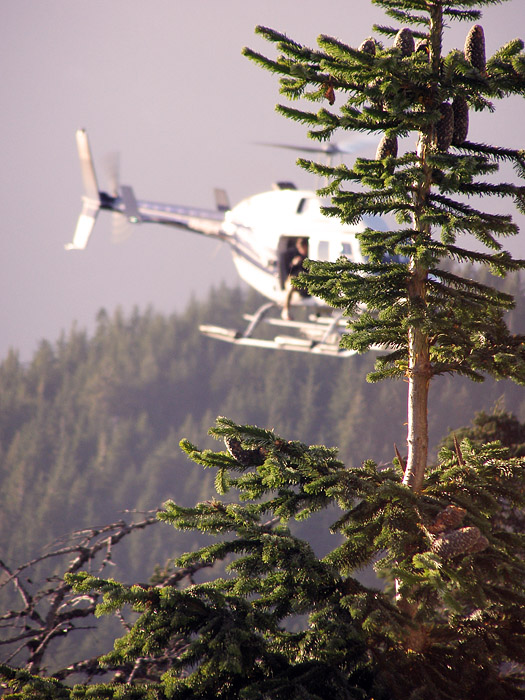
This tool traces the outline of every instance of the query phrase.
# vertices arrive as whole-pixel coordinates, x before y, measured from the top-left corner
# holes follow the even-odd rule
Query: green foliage
[[[407,462],[389,440],[388,415],[402,415],[396,394],[376,394],[370,402],[360,382],[313,359],[264,361],[258,355],[191,343],[188,328],[198,327],[197,311],[168,325],[158,317],[135,314],[128,322],[118,312],[112,323],[102,314],[93,342],[77,332],[55,349],[45,342],[27,372],[9,356],[1,380],[7,388],[1,414],[2,453],[6,456],[7,493],[14,495],[6,520],[20,512],[25,482],[49,476],[50,490],[66,502],[90,490],[103,505],[112,486],[120,499],[132,485],[146,485],[149,499],[161,489],[166,504],[158,517],[188,538],[178,541],[176,564],[191,572],[214,566],[215,577],[181,587],[179,578],[168,583],[135,584],[75,572],[67,578],[79,595],[102,594],[98,615],[132,610],[129,631],[100,660],[107,668],[168,661],[165,674],[148,682],[67,686],[4,668],[14,698],[366,698],[368,700],[476,698],[481,690],[490,698],[525,698],[525,542],[521,514],[525,505],[524,457],[511,455],[499,442],[480,444],[467,436],[442,448],[437,463],[428,466],[426,398],[430,379],[439,378],[448,420],[464,401],[471,406],[476,392],[447,384],[444,376],[525,380],[524,336],[511,331],[513,302],[508,283],[497,284],[488,272],[502,277],[525,268],[525,261],[511,259],[499,239],[517,233],[510,215],[484,209],[490,197],[509,199],[524,210],[525,186],[494,181],[501,163],[511,164],[520,178],[525,172],[524,151],[466,141],[469,111],[493,110],[493,100],[525,93],[525,56],[522,41],[509,42],[487,61],[482,27],[471,28],[463,50],[443,55],[440,47],[445,20],[478,20],[478,8],[497,0],[424,3],[422,0],[377,0],[391,18],[416,28],[382,26],[375,29],[390,45],[370,39],[358,49],[321,35],[316,51],[272,30],[258,29],[281,53],[275,61],[248,50],[244,53],[281,77],[282,93],[289,98],[334,104],[343,95],[340,110],[279,108],[288,117],[309,125],[311,137],[326,140],[340,129],[375,134],[382,138],[375,159],[357,159],[353,167],[301,163],[313,173],[329,178],[322,193],[332,198],[325,214],[355,223],[363,214],[391,215],[398,223],[390,232],[370,229],[359,235],[366,262],[353,263],[342,257],[336,263],[310,262],[300,284],[351,316],[364,307],[344,342],[361,352],[379,344],[387,347],[370,378],[407,377],[411,390],[417,389],[409,417]],[[181,430],[185,455],[202,468],[191,485],[201,487],[195,506],[177,497],[190,472],[174,461],[172,451]],[[219,413],[246,412],[244,420],[218,419],[210,437],[224,440],[226,451],[197,446],[199,427],[220,401]],[[291,423],[292,405],[298,407],[299,425],[292,441],[280,437]],[[362,569],[373,567],[385,586],[364,585]],[[212,302],[217,316],[232,304],[223,294]],[[198,409],[200,392],[195,377],[206,387],[206,410]],[[478,242],[475,251],[459,242],[466,233]],[[35,521],[46,504],[26,505]],[[367,363],[357,357],[352,366],[358,376]],[[341,443],[341,452],[314,442]],[[167,493],[164,475],[171,474],[173,493]],[[261,421],[251,418],[269,400]],[[495,430],[511,428],[504,415]],[[180,542],[192,542],[181,556]]]
[[[302,167],[330,181],[321,191],[332,199],[325,213],[352,224],[365,215],[394,215],[400,227],[387,232],[369,229],[359,235],[362,250],[369,257],[366,264],[353,263],[343,258],[334,263],[310,262],[300,284],[335,307],[344,309],[351,317],[362,304],[369,313],[350,320],[344,346],[362,351],[381,344],[392,351],[378,361],[372,379],[406,375],[411,362],[410,329],[417,329],[425,339],[430,356],[426,371],[429,378],[453,371],[479,381],[486,375],[511,377],[522,384],[525,380],[524,336],[510,334],[503,319],[513,300],[492,287],[476,285],[469,277],[449,275],[446,264],[450,260],[481,264],[502,276],[525,265],[505,252],[498,238],[518,234],[518,228],[509,215],[483,211],[489,197],[512,199],[520,212],[524,210],[525,186],[485,178],[498,172],[500,162],[510,162],[523,179],[525,162],[523,151],[472,143],[453,129],[468,129],[468,113],[464,110],[454,123],[451,106],[461,100],[467,110],[493,110],[492,100],[525,93],[525,56],[521,40],[510,41],[482,66],[473,56],[484,56],[483,29],[477,29],[464,52],[455,50],[443,56],[440,49],[445,19],[474,20],[482,14],[476,9],[491,2],[430,3],[390,0],[376,3],[406,27],[374,27],[395,42],[390,46],[369,38],[367,48],[356,48],[322,34],[314,51],[271,29],[259,26],[256,31],[275,45],[279,54],[276,61],[245,48],[246,56],[280,76],[281,93],[288,98],[319,102],[339,102],[339,110],[322,107],[316,112],[279,105],[278,110],[287,117],[308,125],[310,138],[326,141],[340,131],[368,133],[384,134],[396,145],[389,151],[378,150],[375,159],[357,158],[353,166],[327,166],[300,159]],[[480,243],[476,249],[457,243],[467,233]],[[414,38],[427,42],[414,49]],[[394,262],[396,256],[404,256],[406,263]],[[405,148],[398,154],[398,139]],[[450,112],[450,126],[444,124]]]
[[[242,313],[250,312],[260,301],[223,288],[214,292],[206,303],[192,305],[185,313],[166,318],[149,310],[128,315],[101,313],[93,338],[75,328],[56,343],[44,342],[29,364],[23,364],[12,352],[0,365],[0,545],[3,560],[13,566],[37,556],[45,546],[74,530],[116,520],[122,508],[151,510],[170,497],[185,506],[212,496],[214,477],[224,479],[220,472],[199,474],[189,468],[177,445],[182,437],[196,442],[217,415],[229,415],[238,422],[270,426],[299,440],[338,446],[342,461],[355,464],[372,457],[378,463],[390,461],[394,443],[401,445],[405,434],[403,387],[392,384],[368,385],[363,376],[372,369],[372,358],[358,356],[347,361],[229,347],[203,338],[197,331],[198,322],[212,318],[222,325],[235,325]],[[432,405],[429,430],[434,451],[447,429],[462,426],[480,409],[489,410],[501,396],[507,409],[525,420],[522,392],[508,381],[499,385],[492,381],[467,389],[467,383],[442,377]],[[189,530],[170,544],[161,534],[146,533],[121,549],[117,564],[124,580],[138,580],[169,557],[200,544]],[[501,281],[501,291],[517,295],[518,305],[511,315],[515,329],[522,329],[525,305],[515,279]],[[307,522],[296,526],[318,549],[326,546]],[[382,439],[367,427],[370,423],[382,424]]]
[[[442,446],[452,450],[454,439],[460,441],[467,438],[475,444],[479,445],[498,441],[507,449],[512,457],[525,457],[525,424],[521,423],[515,416],[497,405],[492,412],[481,411],[477,413],[471,426],[456,430],[443,441]]]
[[[18,698],[25,698],[33,700],[65,700],[71,697],[69,690],[53,679],[48,679],[33,675],[21,669],[13,669],[4,664],[0,664],[0,676],[4,681],[8,683],[13,692],[6,693],[1,696],[9,700],[14,700]]]
[[[490,698],[523,698],[525,653],[525,594],[524,535],[501,523],[500,513],[509,508],[524,509],[524,458],[513,458],[496,442],[479,448],[466,439],[452,450],[444,449],[419,494],[402,484],[402,471],[398,467],[380,468],[372,461],[355,468],[342,464],[335,450],[283,439],[273,432],[219,418],[211,433],[216,439],[237,440],[244,450],[239,461],[226,451],[201,450],[184,440],[183,449],[201,468],[222,471],[235,499],[203,501],[188,509],[168,500],[158,518],[178,528],[214,533],[214,542],[178,558],[178,566],[227,563],[225,575],[181,589],[175,586],[131,586],[83,573],[68,577],[78,593],[103,593],[100,615],[129,606],[139,615],[130,630],[100,662],[109,666],[161,656],[175,640],[183,640],[167,671],[158,683],[122,687],[117,684],[60,688],[72,698],[94,697],[223,698],[417,698],[476,697],[481,679]],[[340,543],[322,557],[289,529],[290,520],[308,517],[335,504],[340,514],[330,527],[341,536]],[[364,565],[373,565],[379,575],[398,587],[367,588],[355,577]],[[248,465],[248,455],[257,458],[258,465]],[[464,543],[464,532],[477,534]],[[24,689],[19,697],[30,697]]]

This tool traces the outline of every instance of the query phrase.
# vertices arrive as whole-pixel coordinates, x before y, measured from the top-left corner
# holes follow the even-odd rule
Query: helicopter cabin
[[[276,189],[247,198],[225,214],[224,233],[234,239],[234,262],[241,278],[257,288],[264,296],[280,303],[284,297],[285,284],[288,274],[287,263],[299,239],[306,238],[308,243],[307,257],[316,260],[336,261],[342,254],[354,262],[365,262],[355,234],[364,230],[365,223],[350,225],[342,224],[337,218],[324,216],[321,211],[322,202],[313,191],[293,189],[290,183],[282,183]],[[377,220],[366,224],[379,228]]]

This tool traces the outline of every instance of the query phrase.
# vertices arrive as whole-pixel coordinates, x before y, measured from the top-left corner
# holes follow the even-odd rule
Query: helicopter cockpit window
[[[306,208],[307,201],[306,198],[301,198],[297,207],[297,212],[295,213],[299,214],[303,213]]]
[[[347,242],[342,242],[341,247],[340,255],[344,256],[350,259],[353,259],[353,252],[351,244]]]
[[[320,260],[329,260],[329,242],[327,241],[320,241],[318,244],[317,258]]]
[[[395,254],[385,253],[382,262],[385,263],[391,263],[389,262],[398,263],[406,263],[408,262],[408,258],[404,256],[397,254]]]
[[[409,258],[402,255],[396,254],[384,253],[381,263],[400,263],[405,264],[409,262]],[[364,256],[364,260],[367,264],[370,261],[369,256]]]

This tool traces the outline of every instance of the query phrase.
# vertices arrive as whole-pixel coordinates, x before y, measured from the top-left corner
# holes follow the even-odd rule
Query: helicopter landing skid
[[[312,354],[339,357],[347,357],[357,354],[354,350],[343,349],[339,345],[342,331],[346,324],[340,315],[331,317],[311,315],[308,321],[293,321],[269,316],[270,311],[281,308],[272,302],[268,302],[261,306],[255,314],[243,316],[249,323],[244,332],[211,325],[200,325],[200,331],[206,336],[238,345],[303,352]],[[277,335],[272,339],[254,338],[253,334],[262,321],[271,325],[296,331],[301,335]]]

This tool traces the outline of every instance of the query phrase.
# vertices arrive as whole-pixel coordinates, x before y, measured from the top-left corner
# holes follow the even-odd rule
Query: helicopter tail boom
[[[222,229],[224,214],[230,207],[226,194],[222,190],[217,193],[217,210],[208,210],[191,207],[137,200],[131,187],[123,185],[115,188],[115,192],[111,194],[99,190],[90,147],[86,130],[76,131],[77,148],[80,160],[83,185],[82,210],[75,231],[72,242],[65,245],[66,250],[84,250],[87,245],[100,208],[123,216],[131,223],[157,223],[176,227],[225,240],[229,237]]]

